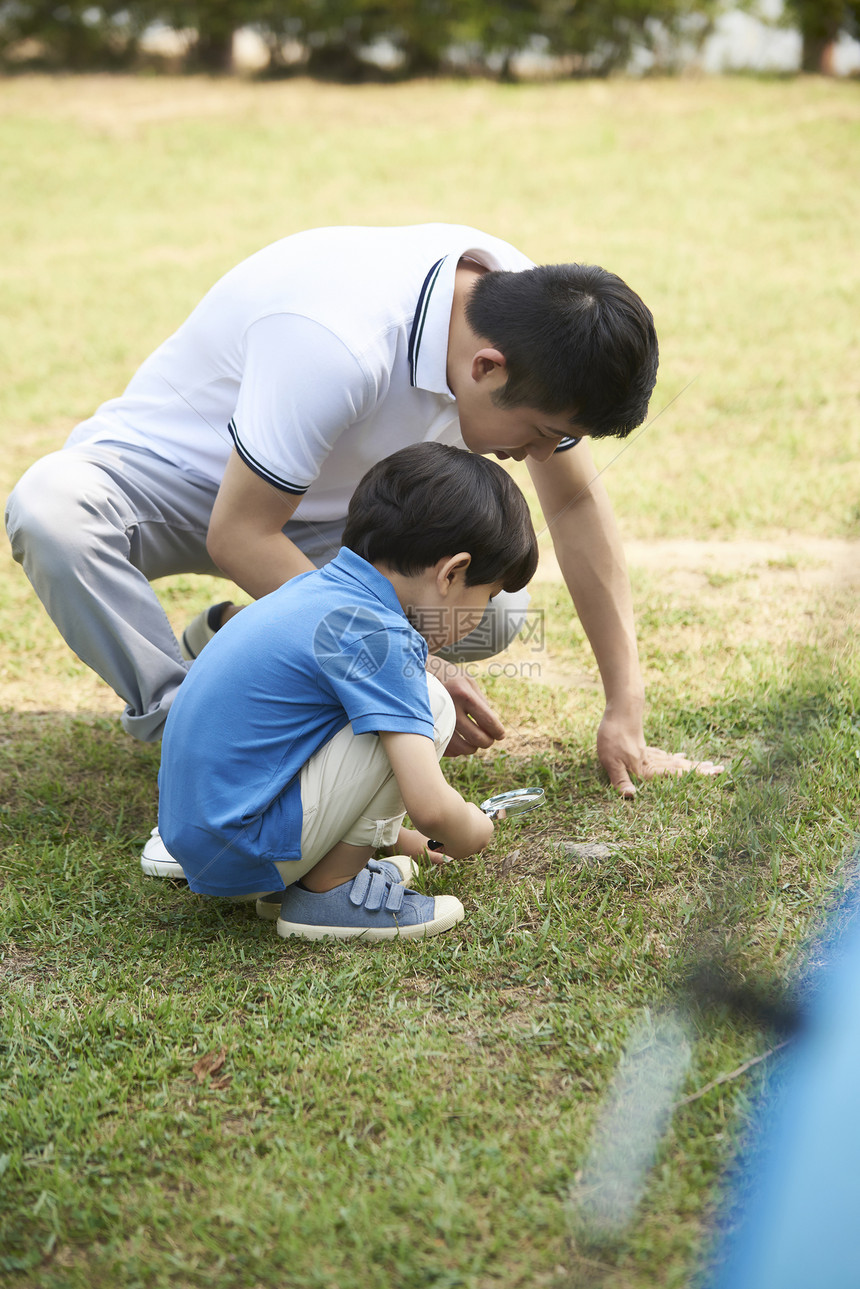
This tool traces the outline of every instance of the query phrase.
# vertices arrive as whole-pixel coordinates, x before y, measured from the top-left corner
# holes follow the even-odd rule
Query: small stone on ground
[[[562,841],[557,843],[557,847],[566,857],[593,860],[609,858],[612,853],[609,846],[602,842],[582,843],[576,843],[569,841]]]

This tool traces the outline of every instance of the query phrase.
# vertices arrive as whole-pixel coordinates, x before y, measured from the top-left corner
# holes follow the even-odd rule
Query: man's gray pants
[[[38,461],[26,472],[9,498],[5,518],[14,558],[21,563],[40,600],[71,649],[127,703],[121,724],[132,736],[145,741],[159,740],[171,702],[190,664],[182,658],[178,641],[150,583],[158,578],[185,573],[221,575],[206,551],[206,536],[217,486],[135,445],[99,444],[67,447]],[[496,595],[479,627],[442,656],[463,663],[493,656],[508,645],[525,621],[528,592]],[[319,567],[338,554],[345,519],[319,523],[289,521],[283,532]]]

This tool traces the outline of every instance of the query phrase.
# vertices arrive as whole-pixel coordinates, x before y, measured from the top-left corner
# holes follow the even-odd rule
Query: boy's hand
[[[452,699],[456,714],[455,731],[444,754],[449,757],[471,755],[479,748],[488,748],[506,735],[504,727],[475,682],[458,667],[432,655],[428,660],[427,669],[433,672],[445,687]]]
[[[446,855],[443,851],[429,848],[430,839],[416,830],[401,827],[396,844],[396,853],[406,855],[413,859],[419,859],[426,855],[432,863],[440,866],[450,861],[451,857]]]
[[[442,839],[433,852],[441,853],[442,844],[454,859],[464,859],[481,851],[492,840],[493,822],[473,803],[466,802],[454,788],[446,782],[439,765],[433,740],[426,735],[380,730],[379,735],[391,765],[407,812],[420,831],[423,839],[434,837]]]

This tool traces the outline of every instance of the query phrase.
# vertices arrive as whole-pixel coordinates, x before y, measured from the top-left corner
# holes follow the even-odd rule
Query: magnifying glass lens
[[[480,808],[485,813],[492,818],[498,816],[503,810],[506,818],[512,815],[526,812],[544,804],[545,798],[544,790],[540,788],[528,788],[510,791],[492,796],[481,803]]]

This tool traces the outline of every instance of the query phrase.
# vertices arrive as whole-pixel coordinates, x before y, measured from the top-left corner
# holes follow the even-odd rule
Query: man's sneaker
[[[232,607],[232,602],[229,601],[214,605],[195,616],[183,632],[180,643],[182,657],[188,661],[193,661],[220,628],[223,610],[228,607]]]
[[[395,856],[379,861],[380,867],[395,884],[405,885],[415,874],[416,870],[411,859],[407,856]],[[256,903],[257,916],[264,920],[276,921],[279,917],[285,890],[281,890],[258,897]]]
[[[282,938],[297,937],[311,940],[360,938],[371,942],[425,937],[445,931],[463,919],[465,910],[459,900],[452,896],[425,896],[390,879],[378,861],[373,860],[351,881],[323,894],[306,890],[298,883],[288,887],[284,894],[276,929]]]
[[[157,826],[152,831],[149,839],[145,845],[141,857],[141,867],[144,875],[152,877],[171,878],[178,880],[185,880],[185,875],[181,866],[169,853],[161,838]]]

